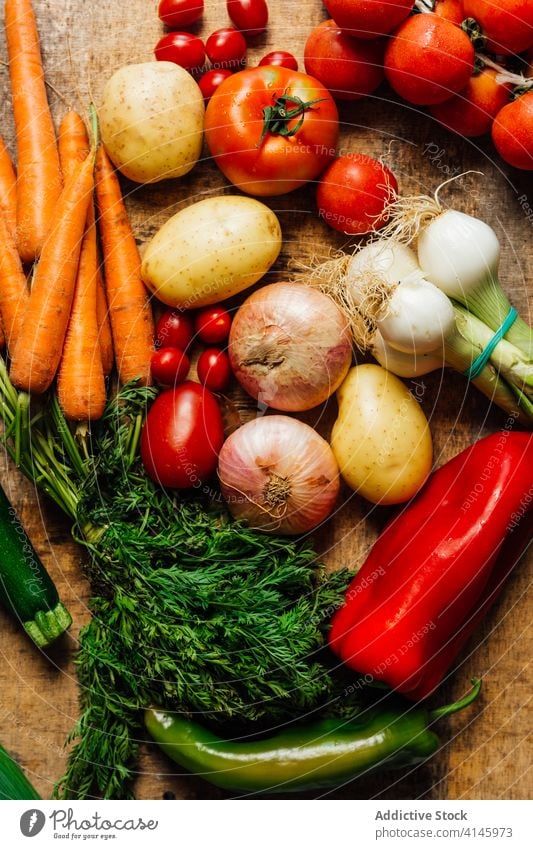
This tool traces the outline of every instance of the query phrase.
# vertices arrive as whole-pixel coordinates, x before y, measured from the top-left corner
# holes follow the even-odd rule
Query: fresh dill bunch
[[[62,798],[85,798],[93,793],[108,798],[128,798],[131,793],[143,709],[153,704],[218,724],[230,721],[255,724],[259,730],[266,723],[293,719],[327,706],[334,696],[335,683],[323,655],[324,636],[332,613],[341,603],[350,576],[346,570],[327,576],[309,544],[260,534],[231,519],[212,492],[173,497],[146,478],[136,452],[144,408],[152,390],[128,386],[110,406],[92,438],[93,471],[85,480],[78,508],[78,522],[92,554],[87,569],[93,590],[92,620],[81,633],[77,663],[82,714],[70,738],[74,743],[66,773],[56,791]]]

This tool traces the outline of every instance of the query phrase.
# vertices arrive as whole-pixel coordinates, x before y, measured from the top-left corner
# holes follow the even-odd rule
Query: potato
[[[279,255],[281,247],[281,230],[277,217],[267,206],[252,198],[226,195],[202,200],[178,212],[163,225],[147,246],[142,263],[142,275],[146,284],[160,300],[172,307],[195,308],[219,302],[245,289],[263,277]]]
[[[114,73],[105,86],[99,116],[101,136],[106,149],[115,166],[128,178],[138,183],[150,183],[181,176],[192,170],[200,155],[203,135],[204,101],[198,85],[187,71],[173,62],[154,62],[126,65]]]
[[[418,403],[398,378],[378,365],[365,364],[352,368],[337,393],[339,414],[333,428],[331,444],[343,478],[349,486],[373,503],[395,504],[407,501],[421,488],[431,470],[432,458],[432,440],[427,420]]]

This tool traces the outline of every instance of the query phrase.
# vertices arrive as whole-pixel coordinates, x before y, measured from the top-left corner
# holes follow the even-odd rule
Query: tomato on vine
[[[306,182],[317,178],[334,156],[338,135],[338,112],[332,96],[322,84],[310,76],[281,67],[261,66],[236,73],[221,84],[208,103],[205,119],[205,137],[211,154],[225,176],[243,191],[256,196],[280,195],[292,191]]]

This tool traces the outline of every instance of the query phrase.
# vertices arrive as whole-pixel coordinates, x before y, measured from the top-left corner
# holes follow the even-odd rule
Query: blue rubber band
[[[470,367],[464,372],[464,376],[470,380],[475,379],[482,371],[488,362],[495,348],[511,327],[515,321],[518,315],[517,310],[513,307],[511,307],[507,316],[486,347],[472,363]]]

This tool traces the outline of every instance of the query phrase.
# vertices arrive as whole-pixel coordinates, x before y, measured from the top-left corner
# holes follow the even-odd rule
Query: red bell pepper
[[[477,442],[432,474],[422,491],[386,528],[373,547],[366,561],[347,590],[345,605],[334,615],[330,635],[331,648],[348,666],[416,700],[424,698],[434,690],[502,587],[506,578],[533,536],[533,525],[529,511],[533,503],[533,435],[505,430]]]

